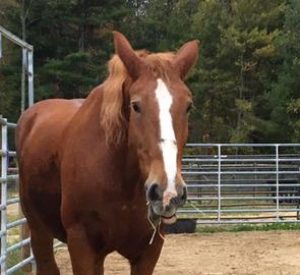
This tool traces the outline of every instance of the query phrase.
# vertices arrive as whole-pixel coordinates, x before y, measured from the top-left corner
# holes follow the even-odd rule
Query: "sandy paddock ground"
[[[164,247],[159,261],[155,270],[155,275],[175,275],[179,274],[188,275],[227,275],[231,274],[244,275],[295,275],[300,274],[300,232],[294,231],[273,231],[271,232],[255,232],[190,234],[174,235],[167,235]],[[130,275],[129,266],[125,259],[117,254],[110,254],[105,261],[105,274],[112,275]],[[56,255],[62,275],[67,275],[72,274],[69,257],[67,250],[64,246],[56,252]]]

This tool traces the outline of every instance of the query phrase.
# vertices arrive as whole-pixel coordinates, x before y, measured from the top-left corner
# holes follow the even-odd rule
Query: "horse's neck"
[[[112,158],[112,169],[114,169],[116,178],[117,178],[116,182],[119,186],[118,190],[120,190],[122,194],[122,198],[137,203],[138,201],[143,204],[145,204],[145,196],[144,187],[145,179],[142,172],[140,168],[139,161],[137,155],[133,149],[128,147],[125,141],[124,143],[119,143],[119,146],[110,151],[110,155]]]

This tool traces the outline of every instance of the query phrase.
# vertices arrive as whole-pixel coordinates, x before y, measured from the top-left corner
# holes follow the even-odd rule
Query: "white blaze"
[[[167,200],[166,204],[168,204],[169,197],[170,195],[175,196],[177,195],[175,184],[175,180],[177,171],[177,146],[175,134],[174,132],[172,118],[170,110],[173,102],[173,98],[164,82],[160,78],[157,81],[157,87],[155,93],[159,108],[159,117],[160,131],[161,137],[160,146],[162,153],[164,165],[167,178],[167,187],[165,191],[166,200]]]

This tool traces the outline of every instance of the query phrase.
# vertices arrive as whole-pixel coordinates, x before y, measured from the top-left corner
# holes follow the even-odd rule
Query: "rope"
[[[161,218],[158,223],[156,227],[155,225],[152,221],[149,215],[147,217],[150,224],[153,230],[153,232],[149,242],[149,245],[152,245],[153,242],[156,234],[158,232],[159,235],[163,241],[165,240],[164,236],[161,233],[159,229],[160,229],[161,222]],[[147,202],[148,207],[151,207],[149,202]]]

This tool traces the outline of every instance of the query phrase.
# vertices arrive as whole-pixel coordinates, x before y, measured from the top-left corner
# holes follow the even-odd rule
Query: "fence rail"
[[[10,190],[12,186],[16,186],[18,179],[16,167],[9,167],[11,160],[16,157],[16,152],[9,150],[8,141],[8,130],[16,128],[16,124],[8,122],[8,121],[0,116],[1,138],[0,158],[1,156],[1,175],[0,179],[1,189],[1,202],[0,206],[1,214],[1,229],[0,233],[1,241],[1,254],[0,259],[1,271],[1,275],[11,274],[28,264],[33,262],[34,259],[31,253],[27,253],[28,250],[30,239],[20,240],[16,241],[13,236],[18,234],[14,234],[19,227],[20,231],[25,232],[24,228],[20,228],[27,221],[23,218],[19,219],[18,215],[18,211],[13,215],[9,213],[11,208],[18,209],[19,198],[15,197],[10,197],[12,192]],[[22,62],[19,63],[22,67],[21,84],[21,111],[24,111],[27,106],[31,106],[34,101],[34,79],[33,56],[33,46],[19,38],[1,26],[0,27],[0,58],[1,60],[4,56],[5,47],[3,47],[3,38],[20,47],[22,51]],[[27,105],[26,102],[26,90],[27,92]],[[25,253],[30,256],[25,257]],[[27,246],[27,250],[23,249]],[[13,255],[17,253],[20,255]],[[16,218],[12,216],[18,216]]]
[[[300,144],[187,144],[187,154],[183,159],[183,174],[188,186],[189,194],[187,206],[179,211],[181,217],[196,218],[198,223],[243,223],[282,222],[299,222],[300,186]]]
[[[1,267],[1,274],[5,275],[8,274],[12,274],[35,260],[32,255],[22,260],[21,249],[30,244],[30,238],[22,239],[22,236],[19,235],[20,227],[26,223],[26,219],[19,215],[18,209],[19,199],[16,195],[16,191],[11,188],[17,186],[18,180],[17,169],[12,170],[14,174],[9,174],[10,169],[9,168],[11,162],[16,155],[14,151],[9,151],[8,132],[9,129],[14,130],[17,124],[6,122],[8,121],[0,116],[1,136],[1,146],[0,150],[1,160],[1,175],[0,179],[1,185],[1,202],[0,206],[1,214],[1,229],[0,233],[1,239],[1,255],[0,259]]]

